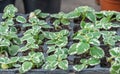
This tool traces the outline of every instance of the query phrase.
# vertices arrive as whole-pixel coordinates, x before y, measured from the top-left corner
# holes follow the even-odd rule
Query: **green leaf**
[[[16,19],[16,21],[22,23],[26,23],[26,19],[22,16],[17,16]]]
[[[62,47],[66,46],[68,42],[68,38],[65,36],[63,37],[59,39],[57,39],[59,40],[55,42],[56,45],[60,47]]]
[[[42,13],[42,12],[36,17],[41,18],[45,18],[49,16],[49,13]]]
[[[100,62],[100,60],[96,58],[91,58],[88,60],[88,64],[92,66],[95,65],[99,64]]]
[[[23,63],[22,66],[22,70],[24,73],[28,71],[32,68],[33,64],[34,63],[30,62],[27,61]]]
[[[19,57],[19,60],[17,60],[21,63],[25,62],[25,61],[29,60],[29,56],[23,56]]]
[[[90,50],[90,55],[94,57],[95,58],[100,58],[104,57],[105,53],[104,53],[103,49],[102,49],[99,47],[93,46],[95,47],[91,47]]]
[[[38,25],[39,21],[39,19],[34,17],[33,17],[28,20],[32,25]]]
[[[55,70],[57,68],[58,62],[56,61],[52,61],[54,62],[46,63],[42,66],[44,68],[42,69],[49,70]]]
[[[0,60],[0,64],[8,64],[9,62],[9,58],[7,57],[3,57],[5,58],[1,57]]]
[[[46,61],[49,62],[53,62],[54,59],[54,61],[57,60],[57,55],[53,54],[55,55],[51,55],[47,57],[46,56]]]
[[[7,34],[7,33],[9,29],[8,25],[4,25],[4,27],[1,23],[0,28],[0,34],[2,35]]]
[[[97,39],[91,39],[90,41],[90,45],[91,44],[98,46],[100,45],[100,41]]]
[[[90,45],[89,44],[84,42],[80,42],[79,44],[78,42],[76,49],[77,47],[77,54],[81,54],[86,52],[86,50],[87,52],[90,47]]]
[[[80,62],[84,64],[88,64],[88,59],[81,59]]]
[[[84,29],[85,24],[86,25],[85,21],[81,21],[80,25],[82,29],[83,27]]]
[[[117,21],[120,21],[120,15],[119,13],[116,17]]]
[[[3,16],[2,17],[3,19],[7,18],[11,18],[15,17],[15,13],[18,11],[16,7],[12,4],[10,4],[5,7],[3,12],[4,12]]]
[[[9,50],[9,54],[13,56],[17,54],[19,49],[19,46],[15,45],[11,45],[13,46],[10,46]]]
[[[58,26],[60,24],[60,20],[55,20],[53,23],[53,25]]]
[[[37,15],[39,15],[41,12],[41,10],[39,9],[37,9],[33,12]]]
[[[61,22],[63,25],[69,25],[70,23],[70,21],[66,19],[62,19]]]
[[[68,35],[69,33],[69,31],[67,30],[62,30],[58,33],[61,35]]]
[[[19,59],[19,57],[14,57],[10,58],[9,64],[10,63],[16,63]]]
[[[29,49],[29,48],[25,46],[23,47],[22,47],[18,50],[21,52],[25,51]]]
[[[76,48],[77,50],[76,46],[77,48],[77,43],[75,43],[71,45],[68,51],[69,54],[72,55],[76,54],[77,52]]]
[[[9,46],[10,45],[10,41],[7,39],[5,39],[1,41],[0,46]]]
[[[10,26],[14,25],[14,23],[13,18],[11,19],[7,19],[5,23]]]
[[[55,39],[56,38],[56,34],[51,32],[43,32],[44,36],[48,39]]]
[[[120,57],[120,48],[118,47],[114,48],[113,48],[109,50],[111,56],[116,58]]]
[[[113,74],[120,74],[120,63],[115,62],[115,64],[114,62],[110,69],[110,73]]]
[[[19,38],[15,38],[14,37],[13,42],[19,45],[20,43],[21,45],[21,40]]]
[[[81,14],[80,12],[72,11],[73,12],[69,12],[67,15],[68,18],[71,19],[79,17]]]
[[[86,15],[88,19],[92,21],[93,22],[97,21],[96,20],[96,17],[94,12],[87,12],[87,15]]]
[[[79,6],[81,7],[78,7],[74,10],[78,12],[83,12],[81,13],[85,14],[85,12],[90,11],[88,12],[95,11],[93,8],[86,6]]]
[[[55,47],[56,46],[49,46],[47,52],[48,53],[50,53],[56,50]]]
[[[29,37],[30,39],[32,35],[30,34],[24,34],[24,35],[21,39],[21,41],[24,41],[29,39]]]
[[[82,71],[85,67],[85,65],[83,64],[79,65],[76,65],[72,67],[77,71]]]
[[[38,49],[39,47],[37,44],[33,43],[25,45],[30,49],[32,48],[33,49]]]
[[[67,70],[68,68],[68,61],[66,60],[62,60],[64,61],[60,61],[58,64],[58,67],[64,70]]]

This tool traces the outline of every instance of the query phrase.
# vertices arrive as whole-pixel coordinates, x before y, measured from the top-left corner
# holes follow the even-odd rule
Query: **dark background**
[[[95,10],[99,11],[100,9],[100,8],[95,2],[95,0],[62,0],[61,7],[61,11],[66,12],[72,11],[74,8],[81,6],[89,6],[95,8]],[[16,0],[16,5],[19,10],[20,13],[24,13],[24,10],[22,0]]]

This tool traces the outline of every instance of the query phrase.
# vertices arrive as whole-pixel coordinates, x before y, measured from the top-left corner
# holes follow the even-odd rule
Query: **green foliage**
[[[49,39],[46,43],[47,44],[53,44],[57,46],[62,47],[66,46],[68,42],[68,38],[69,32],[68,30],[62,30],[59,32],[45,32],[43,33],[46,38]]]
[[[112,61],[111,64],[112,65],[110,69],[111,74],[119,74],[120,73],[120,47],[116,47],[111,49],[111,48],[109,52],[110,52],[111,57],[110,58],[112,59],[111,61]],[[113,59],[115,59],[113,60]]]
[[[5,52],[6,54],[3,55],[7,56],[8,54],[13,56],[17,54],[18,52],[19,47],[20,43],[21,43],[19,38],[18,37],[16,33],[17,33],[17,30],[15,26],[14,25],[14,21],[15,13],[17,12],[17,8],[12,5],[7,5],[9,6],[6,6],[4,10],[3,17],[1,17],[5,20],[1,22],[0,23],[0,42],[1,40],[0,47],[1,50],[0,53],[1,54]],[[7,51],[8,53],[6,53]]]
[[[26,23],[26,19],[22,16],[17,16],[16,18],[16,22],[17,21],[21,23]]]
[[[44,65],[43,64],[43,69],[51,70],[55,70],[57,67],[57,65],[60,69],[67,70],[68,69],[68,65],[67,54],[67,50],[69,49],[63,48],[64,49],[60,48],[55,48],[56,49],[52,49],[53,50],[55,50],[53,55],[51,55],[47,57],[46,56],[46,61]],[[51,48],[52,48],[54,47],[49,47],[49,48],[48,52],[49,51],[51,50]],[[49,52],[49,53],[50,53],[51,52]]]
[[[53,24],[55,27],[56,28],[62,27],[59,25],[61,24],[66,25],[70,25],[70,20],[68,18],[67,14],[66,14],[62,12],[59,12],[61,13],[51,15],[52,18],[56,18],[56,19],[53,23]]]
[[[115,29],[120,27],[120,14],[119,12],[111,11],[105,11],[97,12],[93,9],[89,7],[85,6],[79,7],[72,11],[68,13],[65,13],[61,12],[57,14],[53,14],[43,13],[39,9],[34,11],[30,13],[27,19],[22,16],[16,15],[15,13],[19,10],[11,4],[7,6],[6,5],[2,18],[3,19],[0,23],[0,68],[3,69],[10,69],[19,68],[19,73],[24,73],[32,69],[39,68],[41,69],[52,70],[58,69],[67,70],[69,65],[72,63],[73,68],[77,71],[82,71],[82,70],[87,68],[90,66],[94,66],[100,64],[103,57],[107,58],[107,61],[111,63],[111,67],[110,70],[111,74],[120,74],[120,48],[115,46],[118,46],[120,41],[120,37],[116,31],[117,30]],[[75,63],[69,60],[69,56],[71,56],[80,57],[79,62]],[[108,54],[112,55],[110,57],[106,56],[106,54],[106,50],[104,53],[104,48],[102,48],[102,45],[104,45],[108,48],[109,52],[107,52],[107,55]],[[79,26],[78,28],[74,28],[70,26],[74,26]],[[70,25],[72,19],[74,24]],[[70,29],[63,29],[65,27],[70,27],[68,28]],[[22,33],[22,35],[18,37],[19,33]],[[46,20],[50,19],[51,20],[47,21]],[[74,22],[77,20],[79,22]]]

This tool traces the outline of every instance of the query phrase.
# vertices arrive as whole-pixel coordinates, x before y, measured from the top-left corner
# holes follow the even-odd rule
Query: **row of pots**
[[[36,9],[40,9],[43,11],[41,12],[52,13],[56,13],[60,11],[61,0],[23,0],[24,5],[25,9],[25,13],[28,13]],[[6,5],[10,4],[14,4],[15,2],[15,0],[0,0],[0,12],[1,14],[3,10]]]
[[[51,13],[56,13],[60,11],[61,0],[29,0],[31,1],[27,0],[23,0],[25,9],[25,13],[28,13],[36,9],[41,9],[43,13],[44,12]],[[101,5],[101,10],[111,10],[120,11],[120,0],[96,0],[97,3]],[[15,0],[0,0],[0,14],[2,12],[4,7],[9,4],[14,4],[15,2]]]
[[[101,6],[101,10],[110,10],[119,11],[120,13],[120,0],[96,0],[97,4],[100,4]]]

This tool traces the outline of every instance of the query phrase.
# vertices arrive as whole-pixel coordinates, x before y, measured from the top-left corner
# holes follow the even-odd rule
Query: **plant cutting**
[[[84,74],[87,73],[87,74],[91,72],[96,74],[98,73],[102,74],[105,73],[109,73],[108,69],[110,69],[110,73],[113,74],[119,74],[119,51],[120,37],[119,33],[120,23],[120,14],[119,12],[111,11],[105,11],[97,12],[93,9],[89,7],[79,7],[72,11],[68,13],[49,14],[43,13],[42,14],[41,10],[36,10],[32,12],[26,17],[23,15],[16,14],[17,10],[13,5],[8,5],[4,10],[3,17],[2,15],[2,20],[0,23],[0,42],[1,40],[0,47],[0,70],[3,74],[5,70],[6,72],[5,74],[9,73],[10,69],[14,73],[18,72],[21,73],[34,73],[38,72],[40,73],[45,72],[42,74],[47,73],[51,73],[55,74],[58,72],[62,73],[66,73],[66,74],[72,71],[74,73],[80,73]],[[56,25],[55,26],[55,21],[60,22]],[[69,26],[69,28],[64,28],[65,25]],[[76,22],[79,27],[76,28]],[[55,20],[51,20],[51,18],[53,19]],[[74,21],[77,20],[77,22]],[[65,24],[68,23],[70,24]],[[60,27],[61,29],[58,28]],[[103,71],[104,68],[104,73]]]

